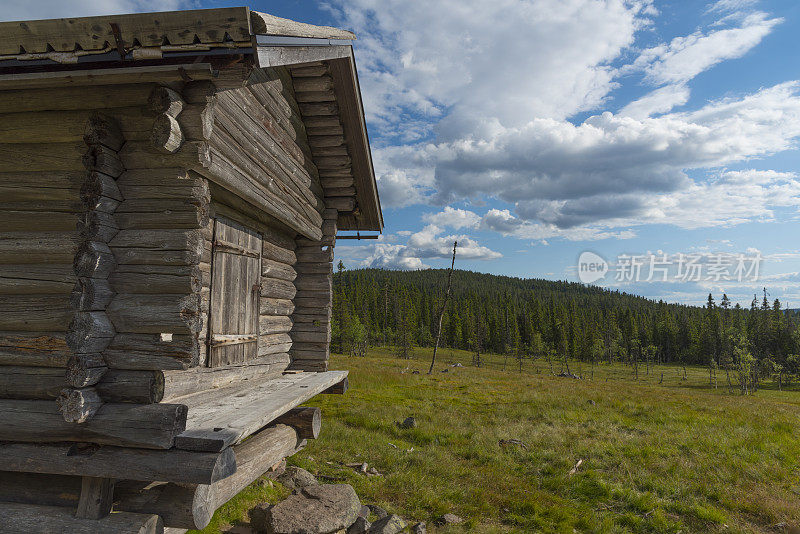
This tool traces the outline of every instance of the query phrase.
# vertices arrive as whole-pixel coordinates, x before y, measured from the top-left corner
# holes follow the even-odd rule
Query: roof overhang
[[[382,231],[383,221],[370,150],[352,44],[355,34],[336,28],[305,24],[241,8],[229,8],[11,22],[0,23],[0,88],[27,87],[63,83],[98,83],[101,78],[109,81],[115,77],[140,72],[142,80],[157,81],[160,74],[186,80],[214,76],[213,57],[225,62],[225,56],[251,56],[257,67],[295,66],[322,62],[329,66],[352,167],[358,213],[340,220],[340,230]]]
[[[256,40],[259,67],[296,66],[312,63],[325,62],[329,67],[334,86],[340,117],[352,163],[352,169],[359,215],[347,220],[340,220],[339,229],[357,231],[383,231],[383,219],[375,176],[355,60],[351,42],[338,40],[280,37],[257,35]]]

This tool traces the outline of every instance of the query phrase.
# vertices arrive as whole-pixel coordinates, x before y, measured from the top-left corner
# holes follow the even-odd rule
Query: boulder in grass
[[[378,517],[380,519],[381,519],[389,515],[387,511],[378,505],[370,504],[371,505],[367,505],[371,513]]]
[[[411,528],[411,530],[412,534],[426,534],[426,525],[424,522],[420,522],[416,524]]]
[[[456,515],[451,513],[447,513],[440,518],[439,523],[443,525],[455,524],[459,524],[463,522],[462,518]]]
[[[394,514],[393,514],[380,519],[372,524],[367,534],[396,534],[405,529],[407,525],[402,518]]]
[[[369,521],[363,516],[359,515],[356,519],[354,523],[346,530],[347,534],[366,534],[369,530],[371,525]]]
[[[329,534],[344,530],[351,526],[359,516],[361,504],[353,488],[346,484],[322,485],[317,484],[308,486],[279,503],[265,510],[265,530],[265,534]]]
[[[285,468],[284,472],[277,476],[276,480],[289,489],[294,490],[299,490],[305,487],[318,484],[317,479],[308,471],[299,467],[293,466],[289,466]]]
[[[413,417],[408,417],[402,422],[398,422],[397,424],[399,428],[404,429],[411,429],[416,427],[417,425],[416,419]]]

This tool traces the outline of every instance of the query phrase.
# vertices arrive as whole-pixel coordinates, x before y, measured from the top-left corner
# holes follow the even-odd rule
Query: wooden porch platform
[[[347,380],[348,371],[326,371],[328,372],[287,374],[277,378],[269,378],[184,396],[170,401],[188,407],[186,430],[175,437],[175,448],[187,450],[209,452],[217,452],[238,443],[287,412],[315,396],[339,385]]]

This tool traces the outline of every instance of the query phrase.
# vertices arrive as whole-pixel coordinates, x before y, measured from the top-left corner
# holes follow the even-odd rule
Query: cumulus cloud
[[[475,205],[494,198],[514,207],[506,213],[485,214],[478,223],[462,210],[451,209],[425,218],[428,223],[449,228],[481,227],[533,238],[599,239],[628,234],[630,227],[652,222],[697,227],[773,218],[775,206],[796,205],[795,178],[774,177],[764,182],[750,182],[738,192],[715,169],[794,148],[800,132],[800,84],[791,81],[744,95],[708,102],[692,111],[671,111],[690,102],[690,80],[720,62],[740,57],[759,44],[782,20],[752,9],[752,1],[718,0],[705,14],[724,18],[689,34],[635,52],[637,33],[651,26],[657,13],[651,2],[615,0],[536,1],[504,0],[489,3],[476,0],[448,0],[436,2],[357,0],[333,2],[333,12],[360,35],[359,56],[369,119],[381,135],[376,159],[383,200],[401,206],[422,203],[445,205],[466,200]],[[624,76],[639,74],[656,88],[616,113],[598,113],[579,122],[570,119],[579,113],[604,107]],[[703,202],[713,202],[715,208],[690,212]],[[746,207],[740,200],[745,189],[753,201]]]
[[[444,0],[433,2],[386,0],[335,0],[332,8],[345,26],[353,28],[359,36],[357,52],[368,119],[381,135],[404,140],[425,135],[426,131],[420,120],[434,126],[438,137],[460,137],[465,129],[480,128],[490,118],[506,126],[519,125],[534,116],[561,119],[579,111],[593,108],[605,99],[610,89],[614,87],[612,61],[633,42],[635,31],[648,23],[650,2],[645,0],[574,0],[566,3],[561,0],[500,0],[489,2],[478,0]]]
[[[80,17],[141,12],[178,10],[191,7],[191,3],[185,0],[73,0],[68,2],[49,0],[38,0],[34,2],[27,0],[5,0],[0,15],[0,20],[8,21],[46,19],[66,17]]]
[[[719,167],[793,148],[800,131],[800,83],[790,81],[741,98],[715,101],[693,112],[665,114],[659,117],[639,119],[605,113],[591,117],[579,125],[551,119],[536,119],[522,127],[499,130],[489,137],[410,147],[396,153],[391,163],[413,169],[435,167],[436,200],[443,204],[462,199],[493,197],[514,205],[518,216],[563,228],[645,216],[653,198],[696,194],[700,191],[719,192],[721,188],[708,188],[687,176],[685,170]]]
[[[360,267],[388,268],[410,270],[431,268],[425,261],[435,259],[447,259],[451,258],[454,241],[458,241],[458,258],[462,260],[493,260],[501,258],[502,254],[482,245],[468,235],[458,235],[454,234],[444,235],[444,228],[433,224],[429,224],[417,232],[398,232],[393,236],[382,236],[379,242],[370,245],[337,247],[337,253]],[[387,243],[386,241],[396,241],[399,236],[407,237],[404,244]],[[449,219],[455,224],[461,225],[456,219]]]

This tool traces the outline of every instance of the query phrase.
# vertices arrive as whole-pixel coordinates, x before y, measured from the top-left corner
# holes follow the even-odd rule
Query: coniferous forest
[[[755,296],[747,309],[731,303],[726,295],[709,295],[703,307],[658,302],[630,294],[572,282],[514,278],[459,270],[454,272],[451,298],[444,314],[440,346],[473,351],[473,362],[480,366],[481,353],[507,354],[517,358],[545,358],[553,361],[618,362],[631,365],[637,373],[639,366],[661,363],[708,366],[709,380],[733,382],[745,393],[756,388],[761,380],[772,379],[779,385],[800,378],[800,313],[782,308],[779,300],[769,301],[767,289]],[[376,269],[343,270],[342,265],[334,277],[332,350],[355,353],[368,345],[394,345],[400,355],[406,355],[416,346],[433,346],[447,277],[447,270],[396,271]]]

